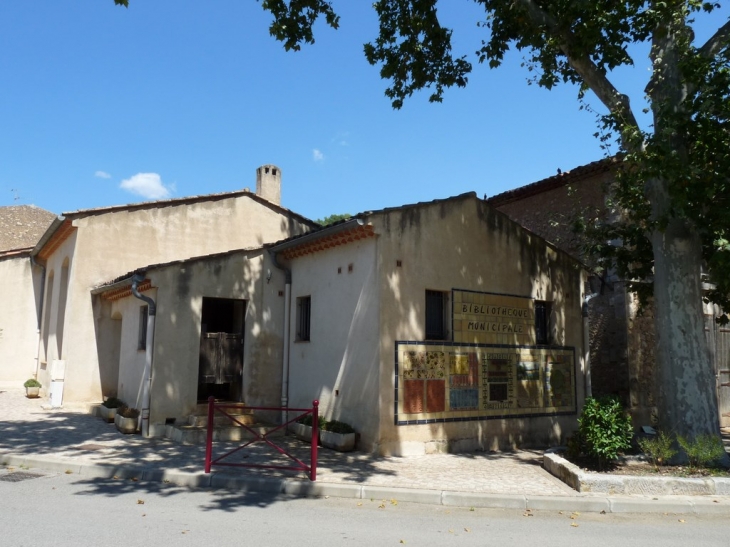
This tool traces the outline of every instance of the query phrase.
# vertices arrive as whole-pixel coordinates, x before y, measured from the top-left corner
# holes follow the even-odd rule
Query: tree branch
[[[711,60],[720,52],[722,48],[727,46],[730,41],[730,20],[726,24],[719,28],[716,32],[699,50],[699,55]]]
[[[632,110],[628,96],[619,92],[607,77],[590,58],[588,55],[574,55],[570,45],[573,38],[572,33],[562,30],[558,24],[557,20],[531,0],[513,0],[515,4],[523,8],[531,21],[535,26],[542,27],[551,35],[560,40],[559,47],[566,57],[570,65],[581,77],[583,81],[614,116],[621,119],[626,130],[622,130],[622,138],[626,147],[629,148],[629,141],[627,130],[631,127],[638,128],[638,123]]]

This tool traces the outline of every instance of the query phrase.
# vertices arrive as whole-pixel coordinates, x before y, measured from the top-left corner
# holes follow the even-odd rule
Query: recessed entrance
[[[211,396],[221,400],[241,401],[243,389],[242,382],[243,360],[243,337],[246,300],[214,298],[203,297],[202,312],[198,388],[198,401],[204,401]]]

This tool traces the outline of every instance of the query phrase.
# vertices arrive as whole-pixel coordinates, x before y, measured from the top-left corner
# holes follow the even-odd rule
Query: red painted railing
[[[216,404],[214,397],[209,397],[208,402],[208,411],[205,465],[205,473],[210,473],[213,466],[222,467],[241,467],[303,471],[307,473],[311,481],[316,481],[317,459],[318,419],[318,400],[313,401],[312,408],[307,409],[295,408],[261,407],[253,407],[240,404]],[[268,436],[307,415],[312,414],[312,430],[311,455],[310,465],[306,464],[283,448],[272,442]],[[253,438],[244,444],[214,459],[212,446],[214,425],[214,416],[217,411],[252,434]],[[240,421],[235,416],[228,413],[226,409],[243,409],[247,410],[284,411],[296,413],[293,418],[282,424],[261,434]],[[243,463],[224,462],[225,459],[257,442],[263,442],[281,454],[295,462],[290,466]]]

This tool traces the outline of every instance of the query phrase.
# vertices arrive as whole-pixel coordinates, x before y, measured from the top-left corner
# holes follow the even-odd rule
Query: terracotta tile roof
[[[25,249],[34,247],[40,238],[51,224],[56,215],[48,211],[32,205],[10,206],[0,207],[0,252],[19,249]]]
[[[509,203],[569,184],[577,182],[598,173],[610,171],[621,161],[617,157],[612,157],[596,161],[590,163],[527,185],[510,190],[487,198],[487,203],[494,207],[500,207]]]

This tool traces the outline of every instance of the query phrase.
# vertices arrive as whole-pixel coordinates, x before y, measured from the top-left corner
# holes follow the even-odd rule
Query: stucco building
[[[279,203],[281,172],[276,166],[267,165],[258,168],[256,194],[247,190],[217,194],[94,209],[65,213],[55,220],[30,253],[45,277],[38,379],[46,386],[62,386],[62,399],[77,402],[97,402],[105,396],[116,394],[120,384],[119,357],[129,348],[121,346],[119,333],[125,332],[128,321],[139,321],[139,309],[133,318],[120,312],[105,316],[103,306],[94,307],[91,290],[125,272],[148,265],[249,247],[259,247],[264,243],[303,233],[317,224],[282,207]]]
[[[37,310],[40,304],[42,280],[40,270],[33,269],[29,257],[34,246],[55,217],[53,213],[34,206],[21,205],[17,206],[0,207],[0,290],[0,372],[0,385],[5,384],[13,385],[20,384],[35,375],[39,335],[39,320]]]
[[[583,372],[584,347],[581,308],[586,273],[581,264],[470,194],[448,199],[366,213],[330,226],[267,245],[145,266],[92,289],[99,348],[109,348],[109,362],[117,362],[118,396],[143,408],[145,404],[144,384],[149,383],[149,434],[162,435],[166,425],[184,422],[208,394],[257,406],[308,407],[317,398],[323,415],[351,423],[360,434],[360,449],[385,454],[408,454],[558,443],[573,430],[584,395]],[[139,344],[145,328],[142,295],[151,298],[157,308],[152,346],[142,351]],[[136,274],[138,297],[131,290]],[[152,364],[145,369],[146,353]]]
[[[416,454],[443,451],[461,451],[559,443],[574,430],[584,395],[582,305],[586,272],[579,262],[471,194],[452,198],[359,214],[355,218],[270,246],[278,261],[291,276],[287,348],[283,365],[290,405],[303,407],[318,399],[324,415],[351,423],[360,434],[360,448],[382,454]]]

